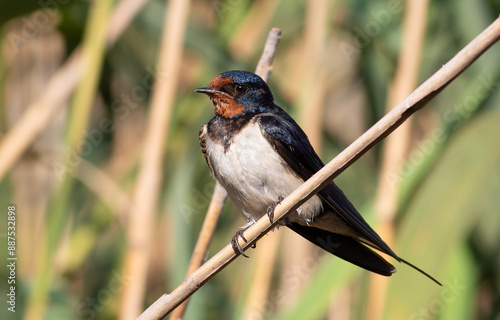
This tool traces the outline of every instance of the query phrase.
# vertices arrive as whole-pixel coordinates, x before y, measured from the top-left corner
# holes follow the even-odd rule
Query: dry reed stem
[[[204,260],[218,220],[227,196],[226,191],[217,181],[207,213],[204,220],[190,263],[187,270],[185,280],[192,273],[201,266]],[[272,64],[281,36],[281,31],[277,28],[273,28],[269,33],[265,46],[255,72],[267,82],[269,79],[272,69]],[[172,312],[171,319],[182,319],[188,303],[189,299],[186,299],[183,303]]]
[[[132,198],[130,210],[128,214],[128,235],[124,269],[124,274],[131,277],[124,285],[120,311],[120,319],[134,319],[141,313],[145,294],[152,236],[154,228],[154,220],[161,183],[163,161],[173,104],[176,94],[176,89],[181,67],[185,31],[187,24],[190,2],[189,0],[170,0],[165,11],[165,21],[161,46],[158,59],[157,74],[153,95],[144,138],[144,146],[141,154],[140,167]]]
[[[387,178],[389,172],[397,174],[402,168],[407,156],[411,142],[411,120],[399,127],[397,133],[388,137],[382,152],[382,164],[380,169],[379,178],[375,200],[375,212],[377,220],[377,229],[381,237],[386,241],[389,246],[393,246],[394,232],[393,222],[398,206],[399,184]],[[416,87],[427,20],[428,0],[420,1],[407,1],[403,23],[402,46],[395,75],[389,91],[386,109],[388,111],[412,91]],[[387,278],[371,274],[368,304],[366,316],[371,319],[382,319],[388,282]]]
[[[256,68],[255,73],[259,75],[264,81],[268,82],[269,79],[272,72],[272,68],[273,61],[279,42],[281,38],[281,30],[278,28],[272,28],[268,35],[268,37],[264,47],[263,52]]]
[[[224,205],[227,195],[226,190],[217,181],[215,187],[215,188],[199,235],[186,273],[185,280],[192,273],[202,265],[208,252],[208,248]],[[174,320],[182,319],[190,299],[187,299],[173,311],[170,319]]]
[[[26,109],[23,114],[9,131],[3,138],[0,144],[0,181],[4,176],[29,147],[44,128],[49,124],[51,119],[56,115],[58,110],[64,107],[66,102],[76,86],[85,71],[83,64],[84,60],[81,53],[80,47],[78,47],[60,68],[51,78],[48,82],[46,87],[36,100],[31,103]],[[137,13],[147,0],[123,0],[118,3],[112,13],[110,19],[110,23],[107,30],[106,42],[109,48],[123,32],[125,28],[130,22],[133,16]]]
[[[355,141],[285,199],[275,208],[275,221],[271,224],[266,214],[243,233],[248,242],[244,242],[240,237],[239,245],[245,250],[251,246],[264,235],[278,225],[279,222],[324,187],[360,157],[399,126],[415,112],[422,108],[438,94],[462,72],[500,38],[500,17],[496,20],[440,69]],[[228,244],[197,270],[184,282],[171,293],[163,295],[142,314],[138,319],[160,319],[171,311],[200,288],[219,272],[240,255],[233,250],[232,245]]]
[[[325,52],[328,24],[329,1],[325,0],[307,2],[306,12],[306,24],[304,32],[303,47],[301,61],[301,77],[299,95],[299,122],[307,134],[312,145],[318,153],[321,147],[322,133],[323,107],[323,103],[326,93],[326,70],[324,66]]]

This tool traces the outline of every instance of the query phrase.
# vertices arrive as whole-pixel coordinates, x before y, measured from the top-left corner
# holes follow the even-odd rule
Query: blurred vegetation
[[[206,85],[214,75],[231,69],[254,70],[270,27],[280,27],[283,33],[270,82],[277,103],[300,121],[315,86],[324,88],[319,119],[321,155],[325,163],[385,114],[386,98],[399,55],[404,4],[397,1],[328,1],[319,61],[304,59],[308,5],[307,1],[196,0],[191,3],[178,88],[169,130],[162,179],[163,183],[156,218],[144,306],[148,306],[163,293],[173,291],[182,281],[215,184],[198,147],[198,129],[213,116],[212,105],[205,96],[193,94],[194,89]],[[117,41],[104,55],[101,68],[97,62],[98,84],[89,121],[84,132],[83,162],[68,165],[75,150],[66,147],[70,110],[65,106],[0,183],[0,261],[7,262],[6,227],[7,205],[17,206],[17,295],[15,315],[8,311],[5,302],[0,309],[0,319],[23,318],[29,295],[38,279],[36,272],[46,233],[59,227],[49,225],[48,210],[63,201],[64,215],[53,261],[45,319],[113,319],[119,316],[121,290],[127,280],[123,273],[127,211],[136,176],[153,87],[166,5],[165,1],[149,1]],[[401,173],[380,172],[380,145],[335,180],[370,222],[375,223],[373,203],[378,179],[394,179],[400,182],[398,213],[395,223],[394,251],[444,282],[440,288],[403,264],[388,282],[383,319],[500,319],[500,83],[500,48],[497,43],[425,108],[413,117],[410,154]],[[0,19],[2,55],[0,59],[0,125],[3,138],[29,104],[38,97],[53,74],[84,38],[90,5],[88,1],[17,1],[0,3]],[[266,305],[254,311],[255,319],[371,319],[366,313],[369,279],[367,272],[334,257],[316,253],[297,265],[287,265],[284,250],[280,250]],[[499,15],[500,3],[494,0],[430,2],[418,83],[428,78]],[[185,319],[241,319],[256,259],[238,259],[192,296]],[[228,199],[211,246],[209,256],[228,243],[236,229],[245,223]],[[65,200],[53,200],[62,182],[61,171],[74,179]],[[2,262],[0,292],[5,299],[8,270]],[[305,76],[316,64],[323,73],[318,82]],[[289,231],[282,228],[269,237],[281,236]]]

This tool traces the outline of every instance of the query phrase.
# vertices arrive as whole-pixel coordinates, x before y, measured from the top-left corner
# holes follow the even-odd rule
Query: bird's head
[[[267,107],[273,104],[273,97],[269,88],[263,79],[257,75],[246,71],[231,71],[220,74],[212,79],[207,87],[196,89],[195,92],[204,93],[208,95],[212,101],[215,107],[215,114],[225,118],[235,118],[250,113],[259,113],[264,112]]]

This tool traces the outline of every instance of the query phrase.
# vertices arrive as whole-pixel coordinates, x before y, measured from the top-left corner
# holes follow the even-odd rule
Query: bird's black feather
[[[316,228],[304,226],[296,223],[291,223],[286,226],[292,230],[313,243],[338,257],[374,273],[386,276],[390,276],[396,272],[396,268],[371,249],[350,237],[333,233]]]
[[[259,114],[259,122],[262,133],[267,140],[293,170],[305,181],[322,168],[324,164],[314,150],[305,134],[291,117],[279,107],[275,106],[275,108],[271,109],[272,113]],[[319,192],[319,195],[322,199],[332,210],[338,214],[356,231],[367,240],[369,244],[400,261],[400,259],[378,235],[365,221],[340,189],[332,182]]]

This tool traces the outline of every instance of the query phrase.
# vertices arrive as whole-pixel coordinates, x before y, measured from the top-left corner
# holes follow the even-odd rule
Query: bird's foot
[[[278,199],[275,203],[271,205],[267,208],[266,212],[268,216],[270,223],[273,223],[274,219],[274,213],[276,206],[280,204],[284,199],[280,194],[278,197]]]
[[[238,239],[240,237],[246,242],[248,242],[246,238],[243,236],[243,232],[248,228],[243,228],[245,229],[241,229],[236,232],[231,241],[231,243],[232,247],[235,252],[235,253],[239,253],[243,256],[247,258],[249,258],[244,252],[242,247],[240,245]]]

